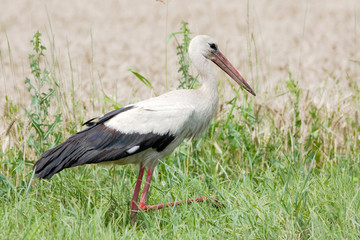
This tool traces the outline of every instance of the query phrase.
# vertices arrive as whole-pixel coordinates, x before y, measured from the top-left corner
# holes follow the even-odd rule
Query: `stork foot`
[[[176,205],[189,204],[190,204],[194,202],[198,202],[211,201],[216,208],[225,208],[225,205],[220,202],[219,202],[217,198],[213,196],[208,197],[202,196],[203,197],[198,197],[194,199],[190,199],[183,201],[170,202],[165,204],[149,205],[143,202],[141,202],[137,205],[132,205],[131,214],[132,224],[135,224],[136,220],[137,214],[140,211],[150,211],[155,210],[162,209],[165,207],[171,207]]]
[[[218,208],[224,208],[225,206],[217,200],[217,198],[213,196],[207,197],[204,196],[195,198],[196,199],[190,199],[183,201],[169,202],[171,203],[152,205],[147,205],[146,202],[151,180],[153,173],[154,169],[149,167],[148,172],[144,186],[143,192],[142,192],[139,204],[137,204],[139,192],[140,192],[141,184],[145,167],[141,166],[140,167],[139,173],[138,177],[134,192],[133,197],[131,201],[131,221],[133,225],[135,224],[137,215],[139,211],[148,211],[152,210],[161,209],[165,207],[169,207],[177,205],[190,204],[194,202],[212,201],[213,205]]]

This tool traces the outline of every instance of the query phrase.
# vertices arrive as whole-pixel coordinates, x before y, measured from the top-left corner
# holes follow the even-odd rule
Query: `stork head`
[[[241,86],[250,93],[255,96],[257,96],[252,89],[247,83],[244,79],[233,66],[219,50],[217,42],[212,38],[206,35],[198,35],[191,40],[189,47],[189,51],[190,57],[193,62],[201,62],[199,57],[204,57],[209,60],[213,62],[224,71]]]

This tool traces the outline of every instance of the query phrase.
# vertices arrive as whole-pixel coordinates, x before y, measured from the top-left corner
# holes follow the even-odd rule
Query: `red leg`
[[[137,205],[138,197],[140,190],[141,185],[144,172],[145,167],[144,167],[140,165],[139,173],[138,176],[136,184],[133,195],[131,202],[131,213],[132,223],[134,224],[136,220],[136,216],[139,209]]]
[[[146,205],[148,192],[154,169],[149,168],[148,173],[143,191],[141,197],[139,205],[139,209],[140,208],[145,211],[149,210],[162,209],[162,208],[176,205],[180,205],[184,203],[186,204],[190,204],[195,201],[198,202],[202,202],[207,200],[211,200],[215,201],[216,205],[218,205],[218,207],[222,207],[222,204],[221,204],[217,201],[215,197],[208,197],[208,198],[204,196],[195,198],[196,199],[189,199],[185,201],[170,202],[170,203],[154,205]]]
[[[146,204],[148,192],[154,169],[150,168],[148,170],[148,174],[146,178],[146,180],[142,194],[140,200],[139,206],[142,210],[146,210],[147,209],[147,205]]]
[[[148,193],[154,169],[153,168],[149,168],[142,194],[140,200],[140,202],[137,206],[137,202],[139,193],[144,172],[145,167],[141,166],[140,168],[138,177],[137,182],[135,188],[133,197],[131,201],[131,216],[133,225],[135,223],[137,214],[140,209],[145,211],[149,210],[162,209],[162,208],[176,205],[180,205],[184,203],[186,204],[190,204],[195,201],[198,202],[202,202],[206,200],[213,200],[218,207],[223,207],[225,206],[220,203],[219,203],[215,197],[203,197],[205,196],[194,198],[196,199],[191,199],[184,201],[170,202],[170,203],[154,205],[148,205],[146,204],[148,195]]]

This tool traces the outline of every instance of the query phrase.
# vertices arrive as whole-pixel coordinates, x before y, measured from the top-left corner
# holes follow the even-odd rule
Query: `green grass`
[[[284,86],[277,86],[280,92],[275,98],[288,97],[282,109],[273,109],[270,103],[261,105],[245,93],[234,89],[235,98],[221,106],[221,110],[203,137],[191,143],[185,142],[159,164],[155,172],[150,190],[149,204],[154,204],[203,196],[216,196],[225,207],[218,209],[210,202],[197,203],[155,211],[139,213],[136,226],[130,224],[130,202],[137,175],[137,169],[133,166],[106,167],[102,166],[83,166],[65,170],[48,181],[33,179],[32,165],[38,154],[34,149],[38,129],[32,127],[33,120],[8,98],[3,121],[8,128],[1,143],[0,162],[0,239],[199,239],[360,239],[360,161],[358,116],[360,92],[355,81],[348,76],[353,95],[340,103],[353,106],[355,112],[343,113],[340,108],[332,110],[314,105],[299,87],[296,79],[290,74]],[[62,91],[61,84],[52,90],[53,97],[48,99],[50,107],[59,103],[57,108],[50,108],[48,117],[41,132],[47,132],[48,123],[56,123],[44,146],[50,147],[56,144],[59,137],[64,139],[74,133],[85,119],[82,104],[73,93]],[[40,61],[36,62],[41,70],[45,65],[51,73],[56,73],[55,64]],[[103,111],[112,110],[113,101],[104,95]],[[270,99],[275,97],[267,92],[255,98]],[[91,97],[93,102],[99,101],[95,93]],[[101,110],[92,108],[93,114]],[[29,135],[33,140],[31,145],[28,141]],[[62,113],[60,121],[55,117]],[[73,113],[68,109],[77,109]],[[53,82],[48,80],[45,85]]]
[[[1,239],[29,238],[46,239],[53,238],[82,239],[91,238],[103,239],[123,237],[128,238],[174,238],[189,239],[209,237],[214,238],[308,238],[323,239],[329,237],[334,239],[345,238],[355,239],[360,237],[360,206],[358,157],[339,157],[339,162],[335,165],[329,161],[320,169],[307,168],[306,164],[294,163],[291,152],[285,153],[281,151],[272,152],[264,159],[270,166],[263,167],[254,163],[252,168],[248,163],[239,164],[233,159],[220,156],[211,145],[216,141],[224,153],[230,151],[225,145],[222,139],[211,138],[202,140],[201,147],[192,154],[189,165],[185,165],[188,149],[188,145],[184,144],[159,166],[154,177],[150,194],[149,203],[158,203],[190,198],[203,195],[207,196],[216,195],[226,207],[219,210],[210,203],[199,203],[139,214],[136,227],[129,225],[129,204],[137,173],[135,168],[131,166],[108,168],[86,166],[64,171],[49,181],[36,181],[26,198],[25,194],[28,180],[31,176],[30,166],[25,166],[27,176],[16,186],[11,185],[16,179],[3,179],[3,191],[1,201],[1,220],[0,235]],[[253,156],[245,157],[249,154],[245,151],[238,160],[245,158],[244,162],[256,159],[257,152],[254,148]],[[4,182],[9,184],[5,190]]]

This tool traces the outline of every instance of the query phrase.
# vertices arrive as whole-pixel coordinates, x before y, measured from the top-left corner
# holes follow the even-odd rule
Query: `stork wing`
[[[192,108],[175,106],[162,108],[158,106],[152,107],[130,105],[126,107],[112,111],[99,118],[96,122],[92,119],[86,123],[89,127],[72,136],[58,146],[43,153],[42,157],[38,160],[34,166],[37,177],[48,179],[58,172],[66,168],[73,167],[86,164],[117,160],[140,152],[150,148],[160,151],[164,150],[175,138],[182,131],[187,130],[182,126],[186,126],[192,114]]]
[[[185,105],[173,103],[168,103],[160,102],[162,103],[147,105],[136,105],[131,109],[121,114],[118,114],[104,123],[104,125],[111,128],[124,133],[135,133],[148,134],[146,133],[164,134],[169,133],[173,135],[178,134],[182,131],[185,131],[191,127],[189,123],[195,110],[192,105]]]

